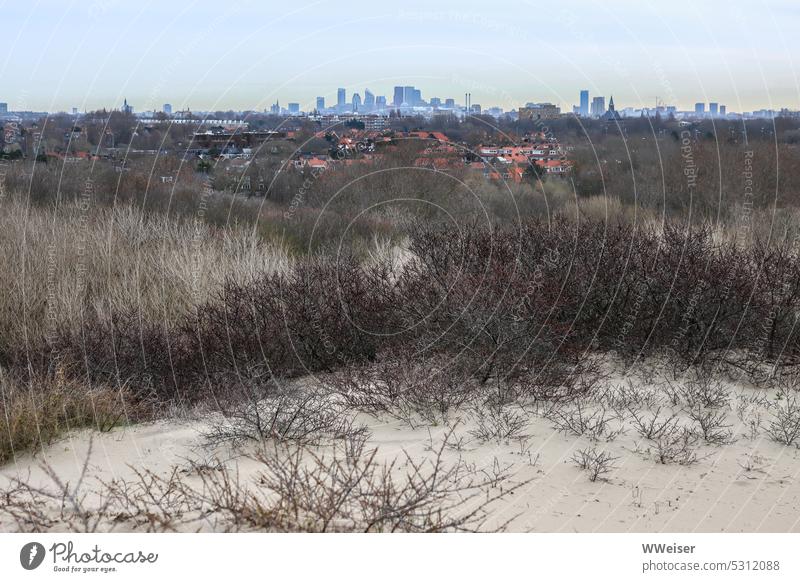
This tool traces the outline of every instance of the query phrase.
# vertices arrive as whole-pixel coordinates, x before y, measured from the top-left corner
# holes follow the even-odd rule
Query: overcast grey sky
[[[618,106],[652,106],[657,98],[685,109],[700,101],[719,101],[735,111],[781,107],[800,108],[797,68],[800,7],[798,0],[757,0],[745,2],[713,0],[661,0],[454,2],[447,0],[417,2],[335,1],[257,2],[253,0],[189,0],[184,2],[95,0],[0,0],[0,18],[5,32],[4,53],[0,58],[0,101],[8,101],[10,109],[56,110],[118,107],[126,96],[138,112],[171,102],[174,109],[263,109],[276,100],[312,105],[314,97],[322,94],[331,103],[339,86],[362,93],[365,87],[391,98],[392,86],[412,84],[422,89],[423,97],[454,97],[459,102],[471,90],[473,103],[511,108],[529,101],[550,101],[567,108],[578,101],[578,90],[585,88],[593,95],[614,96]]]

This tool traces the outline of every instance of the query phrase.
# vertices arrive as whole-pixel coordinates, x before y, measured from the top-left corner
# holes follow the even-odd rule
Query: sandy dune
[[[460,450],[447,449],[446,458],[454,462],[460,457],[485,476],[506,468],[513,476],[509,483],[530,482],[493,505],[487,528],[510,520],[509,531],[564,532],[800,532],[800,450],[773,442],[762,429],[754,438],[734,410],[736,398],[745,399],[756,390],[730,386],[732,397],[726,411],[736,442],[719,446],[699,445],[696,450],[698,462],[687,465],[657,463],[647,443],[628,423],[626,432],[610,442],[599,440],[593,444],[617,457],[615,468],[604,478],[590,483],[586,471],[579,470],[572,459],[576,451],[590,445],[588,438],[568,436],[555,430],[550,419],[531,413],[522,437],[505,442],[480,442],[470,434],[475,421],[467,416],[456,426],[453,439],[462,439]],[[36,486],[47,485],[50,480],[40,465],[45,460],[65,482],[77,480],[91,440],[94,444],[89,473],[102,480],[133,478],[135,467],[165,475],[190,460],[207,460],[215,456],[237,469],[243,481],[252,479],[260,467],[242,451],[217,450],[213,453],[203,446],[202,432],[207,420],[162,422],[121,428],[105,434],[79,431],[34,456],[25,455],[0,470],[2,485],[16,477]],[[379,456],[388,460],[405,451],[417,459],[430,455],[449,429],[444,426],[411,429],[406,423],[360,415],[358,419],[369,426],[371,436],[366,447],[377,447]],[[14,529],[8,521],[0,525],[4,529]],[[759,413],[769,418],[769,406]]]

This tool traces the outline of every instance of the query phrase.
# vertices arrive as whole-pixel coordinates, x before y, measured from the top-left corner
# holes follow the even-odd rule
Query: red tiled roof
[[[307,165],[313,168],[326,168],[328,164],[327,161],[317,158],[311,158],[307,160]]]

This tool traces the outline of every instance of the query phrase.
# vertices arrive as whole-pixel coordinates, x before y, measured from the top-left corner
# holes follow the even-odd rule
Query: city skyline
[[[360,90],[341,87],[305,101],[295,99],[277,100],[259,110],[249,108],[237,109],[221,103],[217,109],[206,109],[184,105],[175,108],[175,112],[188,111],[261,111],[275,113],[285,109],[291,113],[308,112],[325,109],[340,112],[384,110],[399,109],[397,90],[402,90],[400,97],[404,108],[427,106],[445,109],[464,108],[467,94],[472,108],[499,109],[508,112],[533,103],[551,103],[543,100],[529,99],[503,107],[493,102],[477,103],[471,92],[460,95],[461,100],[447,92],[437,95],[423,93],[424,89],[411,85],[393,87],[384,93],[366,87]],[[711,113],[713,117],[719,113],[738,114],[771,111],[778,112],[782,110],[799,111],[800,107],[781,105],[755,108],[751,110],[741,111],[729,108],[721,100],[693,101],[684,107],[676,105],[656,96],[651,103],[634,104],[617,101],[619,109],[636,110],[668,110],[673,113],[678,112]],[[584,117],[599,115],[598,111],[605,111],[606,99],[615,92],[598,95],[587,89],[575,90],[576,99],[571,102],[555,103],[562,113],[577,113]],[[134,110],[133,98],[129,106],[127,97],[122,97],[122,103],[105,104],[93,109],[80,110],[74,106],[39,111],[51,113],[71,112],[75,114],[95,110]],[[173,113],[172,103],[165,102],[146,109],[136,108],[136,113],[153,112]],[[38,111],[34,109],[22,109],[13,107],[13,102],[0,102],[0,113],[11,112]],[[415,95],[409,100],[406,94],[407,89],[415,89]],[[353,98],[359,99],[359,108],[353,109]],[[288,107],[277,107],[282,102]]]
[[[358,2],[348,4],[348,18],[330,18],[343,8],[331,1],[309,2],[282,12],[248,0],[232,0],[222,12],[216,3],[201,1],[170,11],[158,10],[156,2],[57,5],[33,19],[34,6],[16,5],[3,7],[4,20],[11,31],[7,57],[0,62],[0,97],[13,110],[89,110],[120,103],[125,96],[141,110],[159,109],[167,101],[175,108],[262,110],[276,101],[299,103],[303,110],[314,104],[317,95],[335,103],[337,86],[361,93],[367,88],[391,101],[390,89],[396,85],[423,85],[428,96],[457,98],[470,91],[473,102],[511,109],[530,101],[552,102],[566,111],[576,103],[575,91],[586,87],[593,95],[615,95],[617,102],[636,107],[651,106],[657,99],[689,111],[697,101],[727,103],[730,112],[799,107],[800,87],[788,40],[799,19],[790,1],[768,0],[746,12],[717,0],[699,6],[682,0],[668,10],[653,2],[561,2],[545,15],[534,3],[522,2],[504,9],[470,9],[456,2],[442,1],[434,8],[423,2],[408,2],[397,8]],[[40,39],[25,51],[16,50],[30,38]]]
[[[308,106],[298,101],[284,102],[285,107],[281,105],[279,100],[260,111],[249,109],[236,110],[222,107],[214,111],[224,111],[283,114],[317,113],[382,113],[388,115],[391,111],[400,110],[406,113],[423,110],[435,111],[439,110],[476,113],[487,112],[494,116],[534,106],[545,106],[559,108],[563,114],[571,113],[584,117],[599,116],[606,112],[606,95],[594,95],[587,89],[580,89],[574,105],[563,107],[546,102],[527,101],[505,110],[492,103],[476,103],[471,93],[464,93],[462,101],[449,96],[429,96],[423,93],[423,89],[412,85],[393,87],[388,97],[365,88],[363,99],[359,91],[348,92],[347,88],[337,87],[335,103],[323,96],[316,96]],[[654,103],[637,107],[623,103],[619,110],[631,113],[693,114],[721,117],[727,115],[755,114],[762,116],[768,112],[779,114],[782,110],[797,113],[798,109],[783,108],[754,110],[750,112],[741,112],[727,109],[727,105],[718,101],[696,102],[690,107],[681,108],[659,99]],[[121,105],[106,105],[97,110],[117,110],[138,115],[159,113],[180,115],[189,112],[208,112],[213,110],[185,108],[173,110],[172,104],[168,103],[146,110],[137,109],[125,96]],[[30,113],[30,110],[14,110],[5,102],[0,102],[0,114]],[[74,115],[87,112],[72,106],[71,110],[43,111],[41,113],[70,113]]]

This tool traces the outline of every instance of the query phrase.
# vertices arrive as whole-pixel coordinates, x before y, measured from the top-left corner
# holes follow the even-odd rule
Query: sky
[[[327,1],[188,0],[177,2],[150,0],[0,0],[5,50],[0,55],[0,102],[8,102],[10,110],[84,110],[119,107],[125,97],[136,111],[159,109],[170,102],[175,110],[261,110],[276,102],[297,102],[309,110],[318,94],[333,104],[338,86],[363,94],[365,88],[391,99],[393,85],[416,85],[424,97],[455,98],[458,103],[470,91],[473,103],[512,109],[531,101],[555,103],[570,111],[581,89],[616,100],[617,108],[653,106],[657,101],[691,110],[696,102],[719,102],[734,111],[787,107],[800,110],[799,61],[800,2],[796,0],[659,0],[583,0],[482,2],[439,0],[392,2],[353,0]]]

